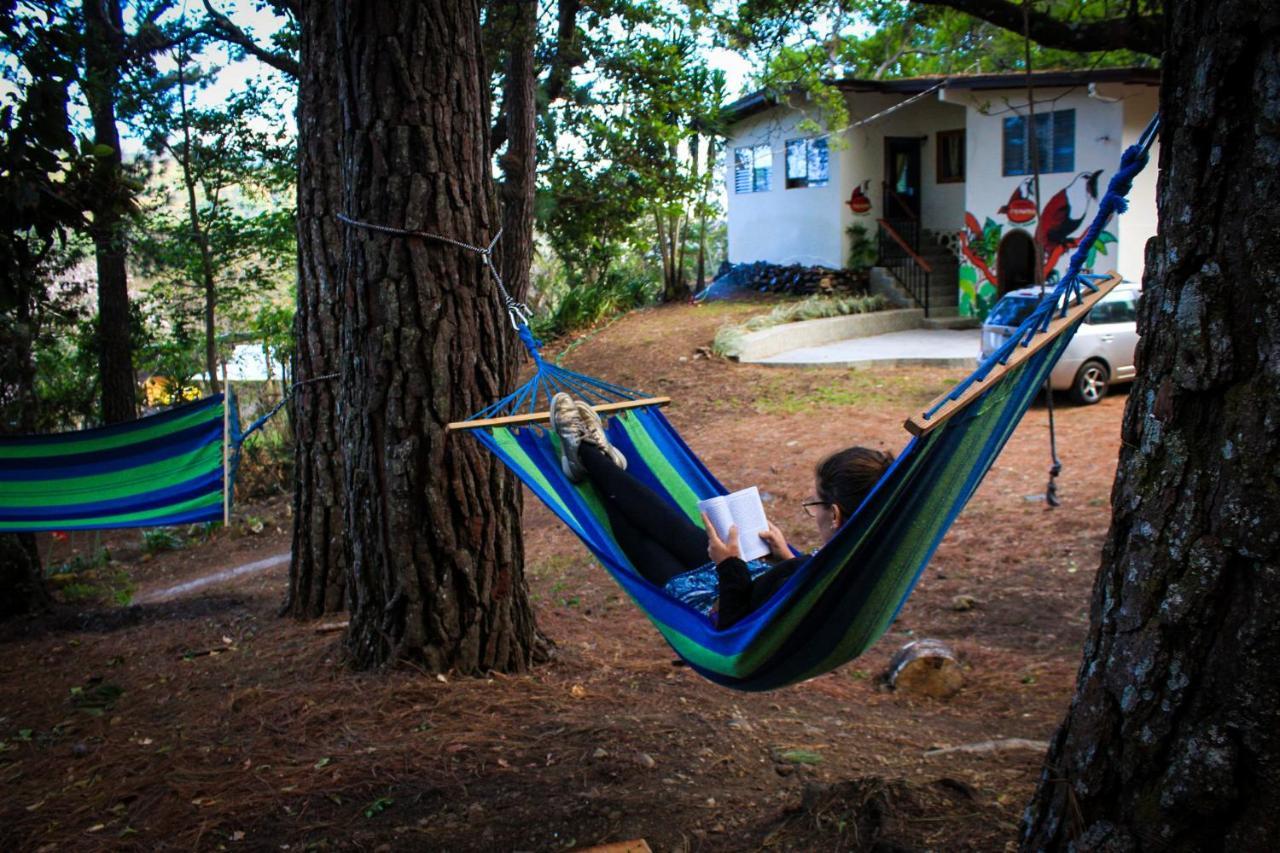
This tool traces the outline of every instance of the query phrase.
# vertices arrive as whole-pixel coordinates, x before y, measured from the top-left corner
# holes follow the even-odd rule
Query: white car
[[[1098,302],[1088,314],[1051,374],[1050,383],[1053,390],[1067,390],[1075,402],[1086,405],[1100,402],[1112,383],[1132,380],[1135,375],[1135,353],[1137,341],[1136,312],[1142,289],[1136,284],[1123,282]],[[1001,346],[1038,304],[1043,295],[1040,288],[1032,287],[1010,291],[993,306],[982,326],[981,355],[984,359]]]

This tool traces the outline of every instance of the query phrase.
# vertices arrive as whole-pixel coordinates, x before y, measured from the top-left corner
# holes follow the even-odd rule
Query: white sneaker
[[[580,440],[593,443],[608,455],[618,468],[625,470],[627,467],[627,460],[623,453],[609,442],[605,433],[602,421],[598,413],[591,408],[586,402],[578,401],[576,405],[580,419],[583,425],[583,433]]]
[[[571,482],[578,483],[586,479],[586,472],[579,460],[578,449],[587,429],[577,405],[568,393],[560,392],[553,397],[550,408],[550,420],[552,428],[560,438],[560,464],[565,475]]]

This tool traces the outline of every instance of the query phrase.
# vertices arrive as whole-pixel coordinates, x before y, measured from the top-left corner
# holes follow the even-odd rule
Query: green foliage
[[[88,177],[96,158],[95,146],[73,133],[69,108],[78,73],[75,63],[81,41],[75,25],[56,9],[9,3],[0,6],[0,142],[0,431],[31,431],[39,426],[40,399],[36,388],[34,350],[59,336],[60,329],[77,321],[73,307],[79,294],[75,286],[59,287],[54,280],[75,261],[68,243],[70,232],[83,226]]]
[[[195,94],[215,79],[214,70],[199,66],[189,53],[179,47],[174,72],[157,74],[135,90],[138,103],[135,127],[152,153],[143,227],[135,243],[140,269],[154,279],[148,295],[153,304],[153,315],[164,319],[153,328],[152,371],[175,380],[186,373],[185,353],[208,372],[216,365],[207,364],[211,314],[215,348],[235,340],[234,332],[251,326],[273,337],[269,347],[289,353],[290,347],[280,345],[281,327],[293,316],[282,305],[297,262],[293,206],[293,143],[284,130],[289,121],[279,108],[279,93],[267,85],[251,82],[210,109],[195,106]]]
[[[142,549],[144,553],[152,555],[168,551],[180,550],[186,546],[182,538],[167,528],[150,528],[142,530]]]
[[[662,290],[654,272],[640,264],[633,263],[607,270],[600,283],[581,283],[574,285],[566,282],[546,283],[543,296],[545,308],[536,315],[532,325],[535,335],[543,339],[552,339],[578,329],[585,328],[610,317],[654,302]]]
[[[858,271],[866,271],[876,263],[878,251],[875,239],[871,235],[870,230],[863,224],[855,222],[848,226],[846,232],[850,239],[850,248],[846,266],[849,270]]]
[[[540,181],[537,210],[539,224],[573,284],[603,282],[611,266],[624,257],[641,258],[667,272],[667,293],[687,279],[687,263],[680,264],[682,246],[686,260],[696,254],[697,246],[689,244],[691,222],[714,218],[716,207],[708,192],[715,179],[715,140],[725,89],[723,75],[706,66],[697,32],[685,11],[657,4],[619,3],[583,15],[580,74],[576,75],[567,97],[544,108],[539,126]]]
[[[77,554],[70,559],[61,563],[50,565],[45,569],[48,576],[76,574],[104,567],[110,562],[110,552],[105,548],[99,548],[90,554]]]
[[[860,295],[841,297],[811,296],[799,301],[780,304],[766,314],[757,316],[741,323],[724,326],[717,331],[713,343],[713,352],[729,358],[740,350],[743,336],[748,333],[792,322],[830,317],[874,312],[887,309],[891,304],[881,295]]]
[[[779,0],[745,0],[712,17],[721,43],[741,51],[754,50],[762,59],[763,70],[752,79],[753,87],[766,89],[779,98],[798,92],[791,105],[807,113],[801,127],[812,132],[844,130],[851,120],[843,94],[831,83],[842,78],[879,79],[956,74],[1018,71],[1026,68],[1026,45],[1022,36],[950,8],[893,0],[862,0],[854,5],[842,0],[800,4]],[[1079,52],[1051,49],[1033,43],[1030,47],[1031,64],[1037,69],[1155,66],[1155,58],[1131,51]],[[1116,18],[1123,13],[1107,0],[1037,0],[1032,7],[1071,24]],[[1145,14],[1154,11],[1154,0],[1135,3],[1133,12]]]

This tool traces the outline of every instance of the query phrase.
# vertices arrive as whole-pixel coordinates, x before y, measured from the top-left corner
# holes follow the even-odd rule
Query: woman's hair
[[[820,500],[839,506],[842,518],[847,519],[853,514],[873,487],[892,463],[894,458],[891,453],[864,447],[851,447],[836,452],[820,461],[815,468],[817,496]]]

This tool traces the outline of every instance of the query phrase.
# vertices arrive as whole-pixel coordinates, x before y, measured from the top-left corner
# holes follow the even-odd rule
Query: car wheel
[[[1091,360],[1082,365],[1075,376],[1070,393],[1073,401],[1081,405],[1090,405],[1098,403],[1106,395],[1109,384],[1109,369],[1101,362]]]

